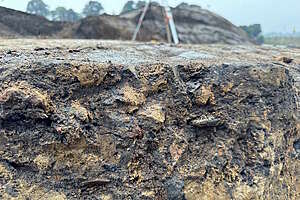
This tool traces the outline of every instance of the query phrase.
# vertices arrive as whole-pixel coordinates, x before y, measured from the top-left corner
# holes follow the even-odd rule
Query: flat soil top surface
[[[200,63],[207,67],[215,65],[230,64],[246,65],[265,64],[279,65],[289,69],[295,80],[297,88],[300,88],[300,48],[290,48],[283,46],[273,46],[269,45],[257,46],[251,45],[247,46],[214,44],[216,45],[174,45],[162,43],[142,43],[126,41],[96,40],[72,40],[67,39],[63,40],[45,39],[0,39],[0,65],[9,65],[13,66],[33,62],[51,62],[55,63],[66,62],[110,62],[114,64],[132,67],[138,67],[145,64],[150,64],[161,63],[168,64],[172,66],[183,65],[187,65],[190,63]],[[291,62],[284,62],[286,58],[291,59]]]
[[[161,43],[138,43],[126,41],[94,40],[69,40],[25,39],[0,39],[0,51],[2,58],[8,56],[7,52],[12,51],[15,59],[19,57],[17,60],[27,57],[34,58],[60,59],[71,60],[86,60],[104,62],[110,61],[117,64],[132,65],[136,65],[146,63],[162,62],[172,64],[183,64],[188,62],[192,62],[214,63],[243,63],[247,64],[254,63],[278,63],[282,57],[287,57],[293,59],[292,65],[299,65],[300,61],[300,48],[289,48],[282,46],[271,46],[267,45],[263,46],[243,46],[217,45],[173,45]],[[286,63],[279,63],[284,65]]]

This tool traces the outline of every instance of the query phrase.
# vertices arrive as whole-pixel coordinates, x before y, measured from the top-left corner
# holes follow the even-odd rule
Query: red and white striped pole
[[[179,42],[178,36],[175,24],[172,13],[171,9],[168,4],[167,0],[162,0],[162,6],[164,6],[165,10],[165,15],[167,19],[168,20],[172,35],[173,39],[173,42],[176,44],[180,43]]]

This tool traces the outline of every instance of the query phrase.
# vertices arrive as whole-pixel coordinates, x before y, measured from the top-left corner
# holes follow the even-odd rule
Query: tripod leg
[[[135,30],[134,34],[132,38],[132,41],[135,41],[137,37],[137,35],[140,29],[143,22],[143,21],[148,9],[151,2],[150,0],[149,0],[144,8],[143,12],[139,19],[138,24]]]

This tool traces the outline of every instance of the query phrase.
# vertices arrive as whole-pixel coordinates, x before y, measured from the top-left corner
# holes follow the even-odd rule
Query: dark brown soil
[[[297,200],[299,194],[300,138],[299,123],[300,53],[299,49],[285,49],[266,47],[240,46],[175,46],[134,43],[71,40],[67,41],[44,40],[40,41],[28,40],[1,41],[0,55],[0,199],[167,199],[171,200],[220,199],[276,199]],[[289,64],[277,57],[279,55],[293,59]]]

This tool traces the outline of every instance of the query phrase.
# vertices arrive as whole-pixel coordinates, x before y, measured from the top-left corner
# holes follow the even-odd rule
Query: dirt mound
[[[10,41],[9,47],[5,47],[5,41],[1,42],[0,61],[0,199],[171,199],[209,199],[296,199],[300,171],[299,109],[297,92],[300,88],[300,50],[233,46],[188,46],[174,47],[166,45],[152,45],[115,42],[85,41],[27,41]],[[272,57],[279,54],[294,56],[293,61],[288,64]]]
[[[81,20],[75,23],[66,23],[52,22],[42,17],[36,16],[13,10],[0,7],[0,36],[4,37],[12,35],[16,37],[25,36],[38,36],[62,38],[102,39],[111,39],[130,40],[134,31],[142,10],[136,10],[119,16],[103,15],[95,17],[89,17]],[[251,43],[246,33],[242,30],[235,26],[225,19],[213,13],[196,6],[190,6],[182,3],[181,5],[173,9],[174,16],[179,36],[181,43],[215,43],[238,44],[249,44]],[[162,7],[153,4],[150,8],[146,15],[143,25],[137,39],[143,41],[157,40],[158,41],[166,41],[166,33]]]
[[[43,17],[37,16],[14,10],[2,7],[0,7],[0,36],[4,37],[7,36],[17,37],[44,36],[52,36],[58,32],[62,30],[62,28],[67,24],[58,22],[52,22]]]
[[[100,16],[94,17],[88,17],[81,20],[73,25],[68,27],[59,33],[60,35],[67,38],[71,38],[92,39],[110,39],[129,40],[135,27],[133,23],[125,19],[121,19],[117,16],[113,16],[104,14]]]
[[[200,43],[217,43],[234,44],[251,43],[251,42],[246,33],[238,27],[235,26],[227,20],[222,17],[215,14],[198,6],[188,5],[183,3],[176,7],[172,9],[173,15],[178,33],[180,41],[183,43],[199,44]],[[140,33],[138,39],[145,41],[148,41],[154,39],[161,41],[166,39],[166,33],[163,14],[162,7],[151,5],[149,11],[145,16],[145,20]],[[136,24],[142,11],[138,10],[132,12],[122,15],[119,17],[128,19],[132,21]]]
[[[12,30],[7,26],[1,23],[0,24],[0,37],[10,38],[11,37],[15,37],[19,36],[19,34]]]
[[[193,44],[198,43],[219,43],[232,44],[251,43],[246,33],[238,27],[234,25],[230,22],[224,18],[214,13],[204,9],[198,6],[189,6],[185,4],[182,4],[173,9],[174,19],[176,21],[177,27],[181,41],[185,43],[189,43]]]

